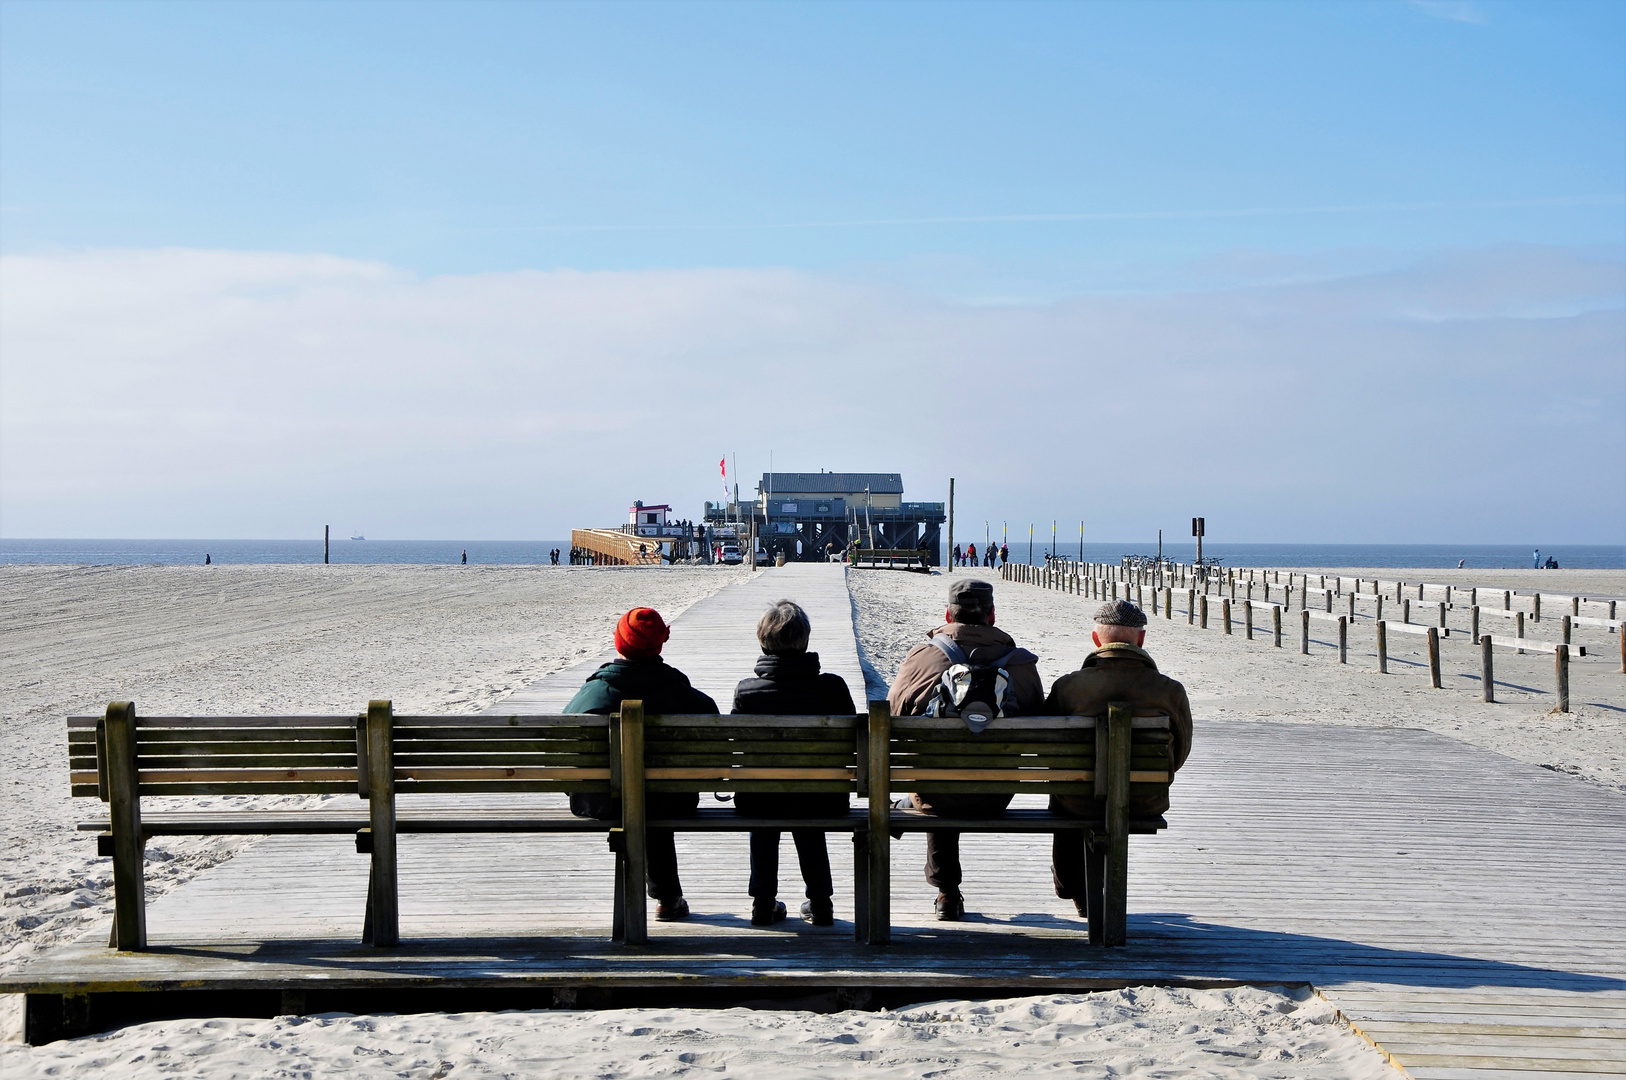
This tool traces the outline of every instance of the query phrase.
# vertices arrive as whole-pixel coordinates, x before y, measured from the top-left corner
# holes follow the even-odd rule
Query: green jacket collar
[[[1096,666],[1100,660],[1137,660],[1156,672],[1157,668],[1154,660],[1144,649],[1126,642],[1110,642],[1091,652],[1083,661],[1083,667]]]

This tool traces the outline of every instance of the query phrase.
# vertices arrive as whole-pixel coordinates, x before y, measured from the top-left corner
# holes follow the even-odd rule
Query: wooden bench
[[[100,832],[98,850],[114,859],[115,917],[112,945],[127,951],[146,947],[143,846],[152,835],[355,834],[357,850],[372,856],[362,939],[380,947],[399,943],[398,833],[605,832],[617,857],[612,937],[628,944],[647,942],[647,830],[714,831],[814,828],[853,835],[855,863],[855,936],[874,945],[890,940],[890,833],[942,829],[1013,832],[1085,829],[1091,858],[1091,941],[1123,943],[1128,834],[1162,829],[1162,819],[1129,821],[1126,808],[1132,788],[1167,783],[1168,718],[1134,716],[1117,706],[1101,721],[1080,717],[1001,718],[982,735],[973,735],[957,720],[889,717],[885,702],[871,703],[869,716],[644,716],[640,702],[625,702],[618,716],[399,716],[387,701],[375,701],[358,717],[137,717],[132,702],[114,702],[103,717],[72,717],[68,722],[72,793],[108,802],[109,817],[79,827]],[[757,819],[719,807],[665,820],[647,817],[647,794],[708,791],[856,794],[869,797],[869,808],[821,819]],[[936,791],[1097,794],[1106,809],[1098,821],[1020,809],[989,819],[954,819],[890,808],[891,792],[917,786]],[[563,808],[397,809],[398,793],[601,793],[621,798],[620,821],[576,818]],[[326,795],[355,793],[366,808],[142,813],[143,796]]]
[[[1112,703],[1105,717],[1004,717],[993,720],[981,734],[973,734],[958,718],[890,717],[884,701],[870,704],[869,847],[874,866],[869,876],[870,943],[883,943],[889,935],[889,844],[892,833],[949,830],[973,832],[1026,833],[1083,830],[1087,847],[1089,934],[1091,943],[1112,946],[1126,944],[1128,835],[1154,833],[1166,827],[1163,817],[1130,818],[1129,807],[1132,796],[1153,796],[1168,787],[1169,719],[1166,715],[1137,715],[1124,703]],[[995,816],[968,818],[890,808],[891,792],[919,790],[948,793],[1079,795],[1101,799],[1101,817],[1072,817],[1042,809],[1011,809]]]
[[[864,548],[860,547],[855,550],[852,564],[853,568],[872,569],[898,569],[915,572],[930,573],[930,564],[927,552],[917,549],[900,549]]]

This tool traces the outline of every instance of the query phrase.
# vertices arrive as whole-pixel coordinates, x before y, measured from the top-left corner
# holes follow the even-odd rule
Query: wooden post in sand
[[[1245,635],[1248,640],[1253,640],[1253,607],[1251,599],[1244,599],[1243,603],[1244,611]]]
[[[1379,669],[1381,673],[1388,673],[1386,622],[1380,619],[1376,623],[1376,645],[1378,657]]]
[[[1472,639],[1475,644],[1479,643],[1480,639],[1479,626],[1480,628],[1480,609],[1477,604],[1471,607],[1471,633]]]
[[[1282,607],[1273,605],[1272,608],[1273,634],[1273,644],[1275,648],[1282,648]]]
[[[1338,636],[1339,664],[1347,663],[1347,655],[1348,623],[1347,618],[1339,615],[1338,622]]]
[[[1524,612],[1515,612],[1515,636],[1521,639],[1525,637]],[[1524,655],[1525,651],[1521,648],[1517,650],[1520,655]]]
[[[1188,624],[1193,624],[1195,617],[1195,609],[1196,605],[1195,600],[1196,594],[1194,589],[1190,588],[1186,589],[1187,597]],[[1623,640],[1626,640],[1626,634],[1622,634]]]
[[[1309,629],[1310,618],[1307,610],[1301,610],[1301,653],[1305,655],[1309,655],[1309,644],[1310,640]]]
[[[1199,612],[1200,628],[1206,629],[1208,625],[1208,597],[1205,591],[1199,598],[1200,611]]]
[[[1429,627],[1427,638],[1428,656],[1430,672],[1431,686],[1436,689],[1441,688],[1441,664],[1438,628]]]
[[[1495,703],[1493,668],[1493,643],[1490,634],[1479,638],[1481,650],[1481,664],[1482,698],[1485,703]]]
[[[1405,598],[1401,600],[1402,610],[1402,623],[1410,625],[1410,608],[1411,602],[1409,598]]]
[[[1569,644],[1559,643],[1555,651],[1555,666],[1558,700],[1558,712],[1570,713],[1569,671]]]

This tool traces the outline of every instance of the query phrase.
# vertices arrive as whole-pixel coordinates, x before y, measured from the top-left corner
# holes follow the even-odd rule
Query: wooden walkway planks
[[[845,567],[838,564],[791,563],[783,567],[765,569],[691,605],[672,622],[672,637],[663,652],[667,661],[686,673],[695,686],[714,698],[723,712],[729,711],[735,685],[750,674],[759,651],[754,636],[757,620],[770,604],[782,598],[794,600],[807,610],[814,628],[810,648],[820,654],[822,669],[843,676],[861,709],[864,698],[864,683],[852,622],[851,600],[845,584]],[[543,714],[561,711],[590,673],[616,656],[612,646],[591,659],[528,684],[486,710],[490,715]]]
[[[946,995],[1048,991],[1156,983],[1312,982],[1355,1026],[1421,1080],[1626,1075],[1626,797],[1423,731],[1199,720],[1193,756],[1176,781],[1167,834],[1132,840],[1129,948],[1090,949],[1069,903],[1050,895],[1046,837],[965,837],[967,923],[935,923],[918,834],[894,844],[894,946],[874,951],[851,942],[851,863],[845,837],[829,839],[837,883],[837,927],[823,931],[793,921],[765,931],[749,928],[744,835],[680,836],[681,871],[697,917],[683,924],[652,923],[649,947],[630,951],[608,944],[611,860],[600,836],[402,836],[402,948],[378,952],[357,944],[367,867],[347,837],[272,837],[150,906],[152,954],[114,955],[95,936],[47,953],[3,979],[6,989],[203,983],[236,987],[457,984],[464,986],[777,982],[820,987],[858,983],[928,988]],[[717,650],[717,662],[676,661],[723,704],[756,650],[748,631],[761,607],[787,593],[810,607],[819,634],[844,588],[828,589],[812,574],[804,591],[786,593],[796,576],[773,570],[716,595],[672,644]],[[789,841],[781,854],[781,897],[793,906],[801,890]]]

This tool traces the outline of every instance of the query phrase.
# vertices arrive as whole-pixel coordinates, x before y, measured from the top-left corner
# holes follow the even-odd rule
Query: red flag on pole
[[[719,464],[722,475],[726,481],[726,457],[720,460]]]

